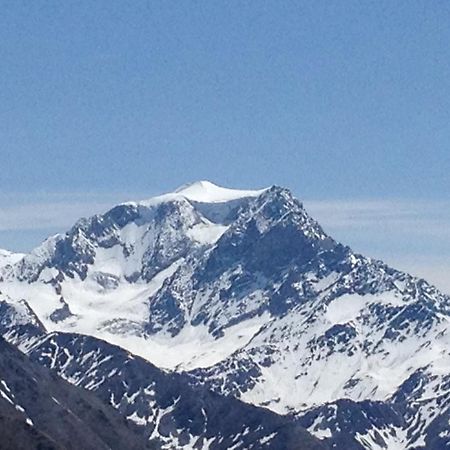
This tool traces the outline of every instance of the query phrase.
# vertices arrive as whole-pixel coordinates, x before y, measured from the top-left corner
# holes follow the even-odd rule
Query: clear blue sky
[[[2,1],[0,20],[0,209],[4,217],[14,204],[42,196],[76,195],[78,204],[93,196],[127,197],[135,193],[150,196],[192,180],[207,179],[226,186],[259,187],[275,183],[287,186],[304,199],[401,199],[440,202],[450,198],[450,4],[447,0],[421,1],[182,1],[178,2],[148,1],[10,1]],[[21,248],[32,245],[38,234],[19,234],[13,225],[0,229],[0,247]],[[59,227],[50,221],[47,228]]]

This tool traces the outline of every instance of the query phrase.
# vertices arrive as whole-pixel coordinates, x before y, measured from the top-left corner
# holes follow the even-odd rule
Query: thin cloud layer
[[[340,241],[351,246],[355,250],[369,256],[381,259],[393,266],[417,276],[422,277],[433,283],[445,292],[450,293],[450,202],[437,202],[394,200],[372,200],[360,201],[342,200],[332,201],[328,200],[320,201],[305,201],[305,206],[312,216],[316,218],[327,231]]]
[[[31,196],[23,194],[6,194],[0,195],[0,231],[11,231],[53,229],[57,228],[63,231],[80,218],[103,212],[116,204],[135,197],[122,194],[104,194],[58,193],[56,194],[35,194]]]
[[[374,200],[360,201],[340,200],[332,201],[327,200],[323,201],[306,201],[305,205],[310,213],[321,222],[334,229],[361,229],[365,228],[376,229],[387,227],[416,234],[428,234],[438,236],[447,236],[450,240],[450,202],[437,202],[393,200]]]

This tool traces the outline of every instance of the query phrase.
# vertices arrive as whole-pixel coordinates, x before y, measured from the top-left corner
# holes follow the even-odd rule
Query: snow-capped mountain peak
[[[184,185],[175,190],[175,193],[183,196],[192,201],[206,203],[218,203],[248,197],[257,197],[267,189],[255,190],[240,190],[221,187],[209,181],[203,180]]]
[[[221,187],[209,181],[203,180],[182,185],[173,191],[159,195],[143,200],[137,202],[131,201],[123,203],[123,205],[142,207],[153,207],[162,203],[186,200],[195,203],[202,203],[209,204],[233,202],[258,196],[268,189],[250,190],[232,189]]]
[[[233,395],[256,405],[268,407],[279,413],[296,412],[318,435],[325,432],[318,421],[321,413],[327,422],[339,419],[317,408],[329,404],[330,408],[358,408],[365,414],[366,409],[358,402],[379,401],[391,412],[412,395],[405,390],[417,373],[422,374],[423,391],[448,397],[443,376],[450,365],[450,298],[427,283],[354,252],[328,235],[289,190],[276,186],[257,191],[231,190],[200,181],[146,201],[121,204],[107,212],[78,222],[65,234],[51,239],[18,262],[2,269],[3,277],[0,288],[14,303],[24,299],[47,330],[88,334],[121,346],[164,368],[188,371],[194,384],[202,384],[220,393]],[[405,435],[412,426],[416,431],[420,425],[395,422],[396,432],[392,439],[400,445],[419,442]],[[424,412],[421,428],[428,426],[436,415]],[[369,425],[362,433],[375,433]],[[350,403],[339,403],[345,397]]]

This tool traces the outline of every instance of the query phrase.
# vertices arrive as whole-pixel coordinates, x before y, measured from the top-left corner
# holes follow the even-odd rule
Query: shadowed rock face
[[[155,444],[149,443],[140,428],[125,419],[110,406],[104,403],[91,393],[72,385],[58,377],[55,373],[30,361],[29,358],[1,339],[0,344],[0,448],[5,449],[93,449],[149,449],[160,448]]]

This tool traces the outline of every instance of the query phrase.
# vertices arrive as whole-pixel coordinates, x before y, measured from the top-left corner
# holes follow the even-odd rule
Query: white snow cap
[[[248,197],[257,197],[270,188],[255,190],[241,190],[225,188],[208,181],[203,180],[183,185],[174,191],[136,202],[133,201],[122,203],[124,205],[139,205],[147,207],[154,206],[164,202],[185,199],[201,203],[224,203],[230,201]]]
[[[209,203],[224,202],[240,198],[249,197],[256,197],[262,193],[267,189],[255,190],[240,190],[224,188],[205,180],[203,180],[184,185],[175,190],[175,194],[181,195],[188,199],[193,201]]]

